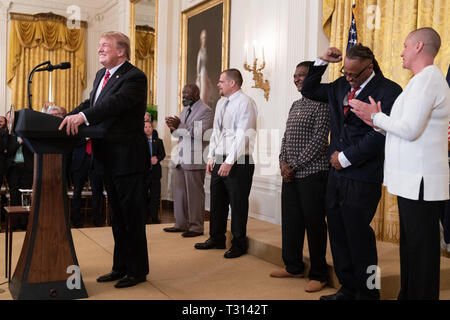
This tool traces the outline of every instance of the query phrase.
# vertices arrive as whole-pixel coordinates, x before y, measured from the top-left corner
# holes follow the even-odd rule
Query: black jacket
[[[154,178],[161,179],[162,175],[162,170],[160,162],[166,157],[166,155],[164,145],[162,140],[154,136],[153,134],[152,139],[152,156],[156,156],[158,158],[158,162],[156,165],[152,165],[151,172],[152,178]]]
[[[111,77],[101,92],[95,104],[94,103],[96,91],[102,80],[106,69],[102,69],[97,72],[90,98],[83,102],[69,114],[76,114],[82,111],[85,115],[90,125],[102,125],[106,130],[106,136],[101,139],[92,139],[92,147],[94,162],[93,167],[100,173],[105,173],[109,175],[123,175],[139,173],[143,173],[148,170],[149,160],[148,144],[143,129],[144,125],[143,120],[146,107],[147,93],[147,78],[143,72],[126,61]]]
[[[308,75],[304,81],[301,94],[308,98],[328,103],[331,115],[331,126],[330,157],[335,151],[343,152],[352,165],[338,172],[338,174],[350,179],[370,183],[381,183],[383,179],[383,171],[385,136],[366,124],[350,111],[344,116],[343,103],[345,95],[350,92],[351,88],[344,76],[331,83],[327,84],[320,83],[327,66],[310,66]],[[358,95],[356,99],[369,103],[369,95],[376,101],[381,101],[382,111],[389,115],[393,104],[402,91],[401,87],[396,83],[386,78],[381,74],[376,74]]]

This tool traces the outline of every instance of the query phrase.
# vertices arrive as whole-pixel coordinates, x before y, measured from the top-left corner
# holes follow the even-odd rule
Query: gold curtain
[[[356,0],[356,17],[358,41],[372,49],[385,76],[399,84],[404,88],[412,76],[411,72],[402,68],[402,61],[400,55],[403,50],[403,44],[406,37],[411,31],[421,27],[432,27],[441,35],[442,45],[440,52],[435,61],[436,65],[446,74],[450,59],[450,1],[444,0]],[[346,49],[352,10],[353,0],[323,0],[323,29],[330,40],[330,46],[339,48],[344,53]],[[378,240],[398,243],[400,238],[398,211],[396,197],[390,194],[383,187],[383,195],[372,224]],[[340,75],[341,63],[329,65],[330,79],[335,81]]]
[[[147,27],[149,28],[136,26],[136,33],[135,60],[136,66],[146,74],[148,81],[148,91],[147,104],[154,105],[154,94],[153,96],[154,88],[154,77],[155,47],[155,33],[153,28]]]
[[[7,70],[7,82],[12,91],[12,103],[18,110],[28,106],[28,100],[27,83],[29,74],[36,65],[45,61],[50,61],[54,65],[66,61],[71,63],[71,69],[52,71],[52,89],[54,103],[71,111],[81,102],[83,91],[86,87],[86,52],[85,45],[86,23],[82,23],[80,29],[70,29],[66,26],[64,17],[48,14],[29,15],[12,13],[9,47],[9,54]],[[34,74],[32,88],[32,106],[34,110],[40,111],[44,103],[49,100],[49,78],[50,72],[39,72]]]

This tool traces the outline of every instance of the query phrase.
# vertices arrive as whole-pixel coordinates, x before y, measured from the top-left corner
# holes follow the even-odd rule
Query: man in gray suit
[[[176,166],[173,176],[173,180],[174,213],[176,222],[173,227],[164,228],[163,230],[167,232],[183,232],[182,237],[194,237],[203,235],[204,231],[204,219],[205,205],[204,182],[206,165],[203,158],[203,151],[209,143],[203,139],[205,131],[212,128],[214,115],[210,107],[209,107],[200,100],[200,89],[194,84],[189,84],[184,87],[182,92],[184,108],[179,118],[175,116],[166,118],[166,123],[170,130],[173,136],[179,138],[178,151],[178,159],[176,159]]]

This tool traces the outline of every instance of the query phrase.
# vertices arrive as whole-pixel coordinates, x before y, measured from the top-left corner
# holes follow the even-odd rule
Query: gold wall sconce
[[[260,89],[264,91],[264,96],[267,102],[269,100],[270,88],[270,84],[268,80],[264,80],[264,76],[262,72],[266,65],[264,54],[264,48],[262,45],[262,57],[263,63],[258,67],[258,59],[256,56],[256,43],[253,46],[253,66],[248,65],[248,45],[245,46],[245,58],[246,60],[244,64],[244,69],[252,73],[253,74],[254,86],[251,87]]]

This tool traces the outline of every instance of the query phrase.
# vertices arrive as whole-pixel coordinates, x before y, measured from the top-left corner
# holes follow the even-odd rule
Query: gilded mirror
[[[131,62],[140,69],[147,75],[148,83],[148,91],[147,104],[150,108],[156,104],[155,94],[156,90],[156,46],[157,34],[156,30],[157,22],[157,12],[158,0],[130,0],[130,29],[131,55]]]

